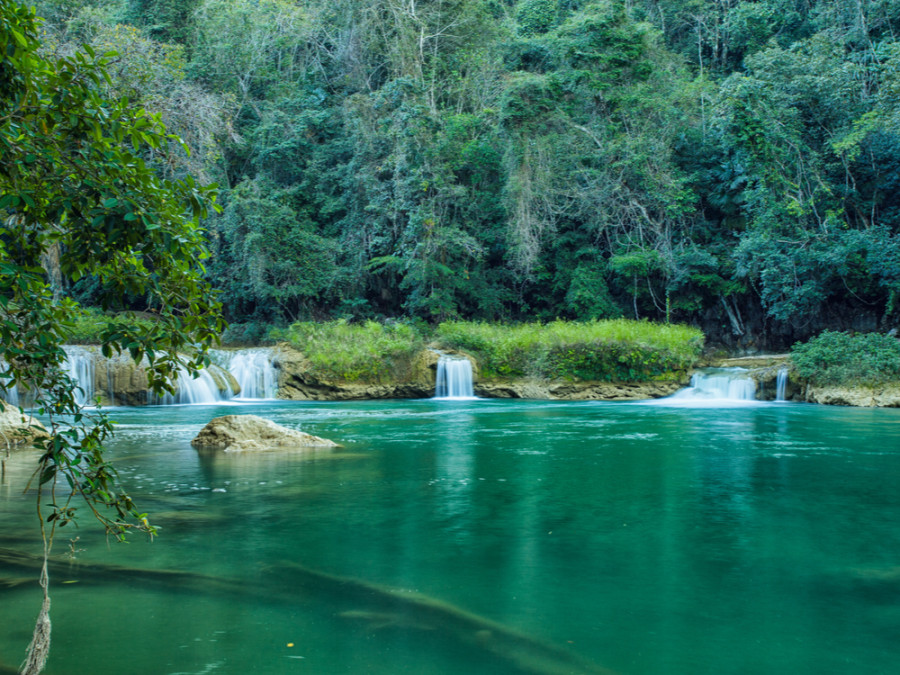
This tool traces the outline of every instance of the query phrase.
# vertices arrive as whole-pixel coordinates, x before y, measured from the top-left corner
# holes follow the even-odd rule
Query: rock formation
[[[214,419],[205,426],[191,442],[192,446],[201,450],[215,450],[230,453],[238,452],[279,450],[283,451],[333,448],[340,447],[332,441],[282,426],[255,415],[228,415]]]
[[[433,396],[435,376],[434,369],[438,356],[432,352],[425,350],[412,359],[405,377],[395,382],[379,383],[347,382],[328,378],[315,373],[311,363],[302,353],[283,343],[276,348],[273,363],[278,372],[278,398],[290,400],[350,400],[408,398],[427,398]]]
[[[805,394],[805,400],[812,403],[864,407],[900,407],[900,384],[894,383],[878,386],[828,386],[808,385]]]
[[[686,385],[685,381],[668,381],[633,383],[589,382],[559,382],[521,379],[501,382],[489,382],[475,384],[475,394],[481,397],[566,400],[641,400],[669,396]]]
[[[48,438],[49,434],[43,424],[26,413],[21,413],[17,407],[0,401],[0,449],[5,450],[9,448],[30,446],[37,438]]]

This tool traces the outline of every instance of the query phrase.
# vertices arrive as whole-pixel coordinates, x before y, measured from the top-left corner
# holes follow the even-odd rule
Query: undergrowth
[[[527,323],[512,326],[486,323],[460,322],[445,322],[437,328],[438,341],[445,348],[463,350],[476,357],[483,375],[487,377],[530,377],[556,379],[631,382],[664,378],[690,367],[696,362],[703,345],[703,334],[697,329],[686,326],[618,319],[586,322]]]
[[[268,335],[274,339],[287,341],[307,357],[315,370],[321,374],[352,382],[380,382],[386,379],[394,379],[407,365],[412,356],[424,347],[422,336],[411,326],[399,323],[385,325],[370,320],[362,324],[351,324],[344,320],[323,323],[298,322],[285,329],[272,329]]]
[[[124,313],[107,313],[95,308],[84,308],[67,327],[68,336],[66,341],[71,344],[98,344],[101,340],[101,334],[114,325],[121,328],[127,328],[137,331],[148,331],[156,321],[148,315],[123,312]]]
[[[797,343],[791,349],[791,360],[799,376],[819,385],[871,385],[900,380],[900,341],[891,336],[875,333],[856,334],[826,331],[805,343]]]

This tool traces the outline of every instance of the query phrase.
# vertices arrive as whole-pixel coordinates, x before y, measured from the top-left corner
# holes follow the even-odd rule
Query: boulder
[[[217,450],[230,453],[235,452],[283,450],[308,450],[312,448],[335,448],[340,446],[332,441],[282,426],[255,415],[229,415],[212,419],[191,442],[194,447],[203,450]]]
[[[31,445],[36,440],[42,438],[49,438],[49,434],[43,424],[29,415],[21,413],[18,407],[10,405],[0,400],[0,448],[4,449]]]

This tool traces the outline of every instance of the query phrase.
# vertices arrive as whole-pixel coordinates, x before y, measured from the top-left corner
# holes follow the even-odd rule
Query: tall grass
[[[900,341],[890,336],[875,333],[859,334],[826,331],[807,342],[795,344],[791,351],[791,360],[798,374],[816,385],[871,385],[900,380]]]
[[[367,382],[372,383],[396,379],[404,374],[413,355],[424,347],[422,336],[413,328],[404,324],[384,325],[370,320],[362,324],[351,324],[344,320],[322,323],[298,322],[285,329],[273,329],[268,333],[271,338],[285,340],[300,351],[309,359],[315,372],[325,376],[352,382]]]
[[[581,323],[577,322],[555,321],[547,324],[529,323],[512,326],[469,322],[447,322],[440,325],[437,331],[438,340],[443,347],[468,351],[478,359],[482,374],[488,377],[531,377],[555,379],[632,382],[669,377],[692,366],[696,362],[703,345],[703,334],[697,329],[685,326],[619,319]]]
[[[125,313],[112,314],[103,312],[95,308],[85,308],[77,312],[68,327],[68,334],[66,341],[72,344],[98,344],[102,333],[112,325],[126,325],[137,331],[147,332],[153,327],[155,320],[145,315]]]

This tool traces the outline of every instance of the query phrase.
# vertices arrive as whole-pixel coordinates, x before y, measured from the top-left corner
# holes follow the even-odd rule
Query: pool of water
[[[161,528],[157,540],[109,545],[84,514],[79,529],[61,533],[55,551],[75,550],[78,563],[95,566],[95,573],[56,571],[52,583],[53,642],[47,674],[416,673],[616,672],[625,675],[900,673],[900,410],[868,410],[794,404],[737,404],[727,407],[633,403],[421,400],[346,403],[288,402],[111,410],[120,427],[109,452],[134,498]],[[249,412],[344,444],[341,454],[308,460],[284,454],[208,457],[198,455],[189,441],[212,416]],[[35,583],[16,583],[27,572],[0,564],[0,663],[15,667],[21,660],[41,601]],[[39,553],[32,495],[23,494],[27,459],[18,454],[8,462],[0,486],[0,548]],[[112,564],[130,569],[110,575],[101,571]],[[178,571],[166,578],[141,570]]]

